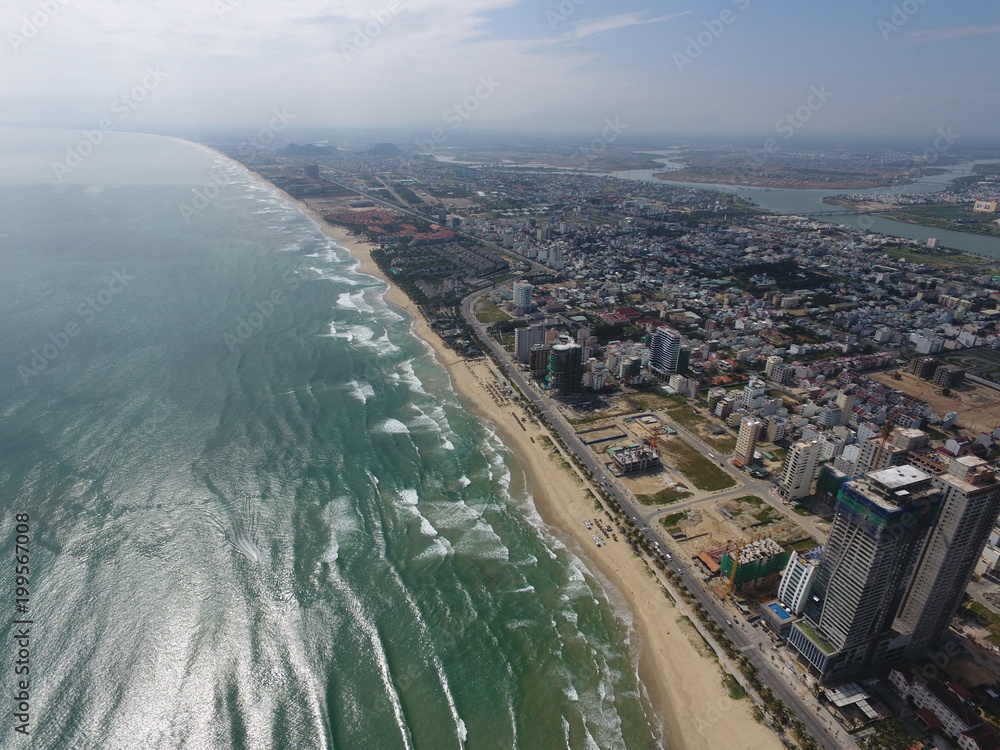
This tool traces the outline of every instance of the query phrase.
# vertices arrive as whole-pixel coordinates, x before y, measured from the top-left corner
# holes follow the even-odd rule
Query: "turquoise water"
[[[743,187],[722,184],[690,183],[659,180],[653,175],[663,173],[663,169],[615,172],[616,177],[660,184],[667,184],[735,194],[752,202],[765,209],[783,214],[807,214],[841,210],[839,206],[823,203],[824,198],[845,194],[865,194],[869,195],[935,192],[945,189],[954,179],[972,174],[973,163],[947,167],[945,174],[924,176],[909,184],[856,190],[782,189]],[[923,226],[887,219],[879,215],[849,214],[817,217],[818,221],[924,242],[932,237],[938,238],[944,247],[1000,259],[1000,238]],[[661,159],[666,166],[677,168],[678,163]],[[993,163],[993,159],[974,163]],[[658,152],[676,155],[681,152]]]
[[[50,164],[80,140],[79,132],[5,130],[0,161],[0,568],[3,644],[13,642],[15,514],[30,514],[30,690],[30,740],[14,733],[13,647],[0,653],[0,746],[40,748],[650,748],[662,746],[661,731],[636,679],[635,639],[625,615],[571,550],[546,531],[535,513],[521,472],[495,434],[464,411],[444,374],[402,314],[384,303],[382,282],[356,272],[354,260],[293,206],[224,159],[194,144],[149,136],[111,134],[59,182]]]

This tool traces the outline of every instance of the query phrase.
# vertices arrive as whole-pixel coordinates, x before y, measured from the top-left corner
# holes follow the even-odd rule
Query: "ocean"
[[[63,750],[237,749],[662,748],[662,730],[636,676],[636,637],[625,612],[575,554],[545,528],[534,510],[522,471],[489,425],[470,417],[426,345],[411,333],[408,317],[383,302],[384,283],[356,271],[356,261],[293,205],[220,155],[184,140],[108,132],[99,144],[81,148],[81,132],[0,129],[0,461],[0,747]]]

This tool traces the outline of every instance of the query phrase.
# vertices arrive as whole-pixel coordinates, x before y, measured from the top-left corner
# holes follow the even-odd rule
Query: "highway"
[[[496,340],[488,334],[486,325],[479,322],[473,313],[474,302],[487,293],[481,290],[467,296],[461,304],[461,314],[522,394],[542,413],[550,426],[593,476],[593,482],[610,494],[652,544],[657,542],[661,549],[675,551],[670,566],[680,577],[687,589],[719,625],[732,621],[727,633],[735,645],[758,670],[758,676],[805,726],[821,747],[831,750],[858,747],[808,691],[781,664],[785,658],[770,660],[776,649],[769,638],[756,627],[749,627],[708,590],[698,572],[689,565],[676,542],[649,522],[663,511],[651,511],[636,504],[631,495],[609,473],[593,451],[584,445],[552,399],[539,392]],[[771,482],[746,481],[732,470],[723,458],[724,467],[738,483],[736,488],[671,506],[670,511],[731,494],[758,494],[783,513],[788,511],[770,495]],[[684,439],[703,452],[710,453],[706,445],[678,425],[674,425]]]

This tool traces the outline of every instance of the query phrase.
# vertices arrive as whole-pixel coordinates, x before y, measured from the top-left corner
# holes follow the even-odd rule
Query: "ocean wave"
[[[384,420],[376,426],[375,431],[386,434],[410,434],[409,428],[403,423],[397,419],[389,418]]]
[[[363,403],[367,403],[368,399],[374,396],[375,394],[374,388],[370,384],[353,380],[348,383],[350,390],[350,395]]]

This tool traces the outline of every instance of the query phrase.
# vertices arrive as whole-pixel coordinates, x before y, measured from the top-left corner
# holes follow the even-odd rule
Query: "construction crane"
[[[887,417],[880,432],[879,443],[871,466],[871,470],[878,470],[887,445],[890,437],[898,419],[918,398],[915,396],[910,396],[903,404],[893,409]]]
[[[754,537],[748,542],[740,541],[736,542],[735,547],[730,546],[729,553],[734,565],[730,571],[728,587],[726,592],[727,596],[731,596],[735,587],[735,582],[739,565],[740,556],[743,550],[750,545],[765,538],[769,535],[765,533]]]

